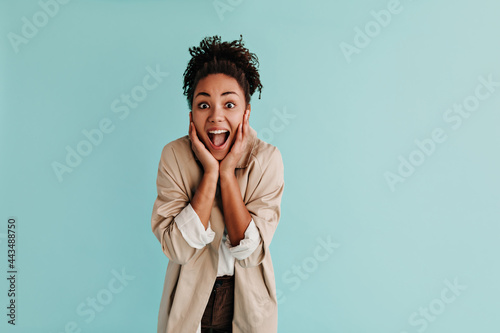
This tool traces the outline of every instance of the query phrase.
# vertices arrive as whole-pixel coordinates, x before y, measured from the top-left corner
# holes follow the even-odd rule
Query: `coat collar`
[[[249,127],[249,131],[247,141],[247,149],[243,154],[239,160],[236,166],[236,168],[246,168],[248,165],[250,161],[251,156],[255,148],[257,141],[257,134],[255,130],[251,127]],[[194,158],[198,161],[199,160],[198,158],[192,149],[191,142],[189,135],[187,135]]]

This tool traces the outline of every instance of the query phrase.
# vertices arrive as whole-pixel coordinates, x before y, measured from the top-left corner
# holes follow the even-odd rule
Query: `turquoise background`
[[[156,194],[157,167],[163,145],[188,133],[188,106],[182,91],[182,75],[189,59],[188,48],[198,44],[203,37],[218,34],[225,40],[235,40],[242,34],[247,47],[258,55],[263,86],[262,98],[253,95],[250,125],[266,140],[281,149],[285,168],[285,191],[282,201],[282,216],[271,246],[279,300],[279,332],[399,333],[426,332],[496,332],[500,330],[499,299],[500,135],[499,2],[491,0],[459,1],[400,0],[399,6],[390,1],[265,1],[261,0],[179,1],[73,1],[59,5],[58,11],[43,24],[42,5],[37,1],[0,0],[0,143],[1,211],[0,239],[2,276],[7,275],[7,218],[14,215],[18,221],[17,326],[7,325],[7,279],[0,279],[1,332],[48,332],[87,332],[155,332],[167,260],[151,230],[151,213]],[[71,173],[65,173],[60,181],[53,169],[53,162],[65,163],[67,145],[74,150],[85,137],[82,131],[95,129],[107,117],[113,127]],[[112,112],[112,103],[142,83],[148,67],[169,73],[128,115]],[[12,33],[22,36],[23,16],[32,23],[34,18],[41,21],[37,34],[15,47]],[[428,142],[436,128],[447,138],[425,156],[414,141]],[[361,44],[360,32],[368,28],[372,38],[348,57],[340,46]],[[458,114],[451,107],[465,103],[475,108],[457,129]],[[119,271],[129,276],[117,293],[110,293],[109,283]],[[373,12],[397,8],[386,26],[376,23]],[[407,178],[397,174],[403,159],[411,159],[418,165]],[[107,304],[95,311],[86,303],[97,296]],[[386,178],[388,171],[402,180],[391,187]],[[496,82],[487,91],[480,78]],[[320,245],[328,241],[336,244],[329,252]],[[287,112],[286,121],[275,119]],[[475,99],[476,90],[483,99]]]

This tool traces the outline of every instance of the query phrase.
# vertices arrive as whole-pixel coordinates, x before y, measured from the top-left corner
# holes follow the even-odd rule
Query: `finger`
[[[199,141],[194,123],[191,122],[190,125],[190,136],[193,143],[197,146],[199,145]]]
[[[249,125],[249,114],[250,114],[247,109],[247,111],[246,112],[244,126],[244,130],[245,134],[247,133]]]
[[[238,126],[237,131],[235,135],[235,140],[233,146],[231,147],[231,151],[237,151],[239,148],[241,144],[241,122]]]
[[[245,114],[243,118],[243,120],[240,124],[241,134],[241,139],[243,142],[243,140],[246,136],[247,131],[246,116],[246,111]]]
[[[194,129],[193,124],[194,123],[190,122],[189,127],[189,135],[192,141],[194,141]]]
[[[211,154],[208,148],[200,139],[197,134],[197,131],[195,126],[193,122],[192,125],[192,141],[199,152],[205,151]]]
[[[241,143],[243,139],[243,131],[242,127],[243,129],[242,123],[239,124],[238,135],[238,139]]]
[[[247,112],[243,126],[243,136],[246,136],[248,132],[248,128],[249,124],[248,119],[248,112]]]
[[[248,131],[247,124],[242,124],[242,136],[241,141],[242,149],[246,149],[247,145],[247,141]]]
[[[192,139],[195,141],[198,141],[197,133],[196,128],[193,122],[190,123]]]

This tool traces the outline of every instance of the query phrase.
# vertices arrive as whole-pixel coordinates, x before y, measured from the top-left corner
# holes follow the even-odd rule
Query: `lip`
[[[209,128],[205,131],[208,133],[209,131],[216,130],[226,130],[230,132],[230,130],[226,128],[220,127],[212,127],[210,128]]]
[[[206,132],[209,143],[213,150],[222,151],[220,150],[225,150],[229,143],[230,139],[230,130],[227,129],[222,127],[212,127],[208,129],[207,128]],[[221,146],[218,147],[214,146],[208,135],[208,132],[213,130],[226,130],[229,132],[229,136],[225,143]]]

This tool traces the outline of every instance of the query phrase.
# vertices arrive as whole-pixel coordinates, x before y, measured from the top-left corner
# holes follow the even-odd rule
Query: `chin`
[[[219,152],[216,153],[212,152],[212,154],[216,160],[221,161],[226,157],[227,153],[223,153]]]

